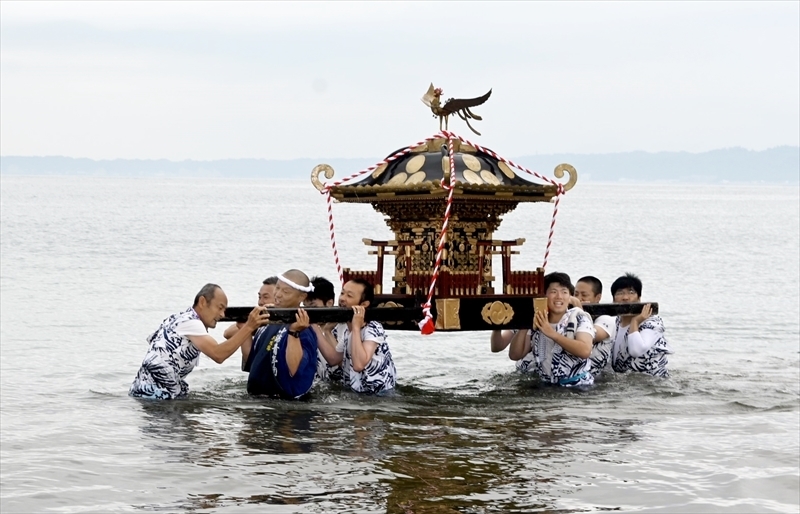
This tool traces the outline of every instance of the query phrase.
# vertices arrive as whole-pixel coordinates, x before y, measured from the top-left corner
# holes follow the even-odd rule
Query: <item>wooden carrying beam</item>
[[[535,311],[546,306],[546,298],[514,297],[503,295],[485,295],[480,297],[471,297],[439,299],[433,302],[432,312],[437,323],[437,330],[454,331],[475,331],[531,328]],[[386,329],[401,330],[419,330],[418,323],[423,317],[422,310],[415,298],[404,295],[376,295],[376,302],[390,302],[398,307],[375,307],[366,310],[365,320],[384,323]],[[321,307],[317,308],[306,308],[311,323],[346,322],[352,319],[353,309],[339,307]],[[645,303],[629,303],[625,304],[588,304],[581,307],[593,317],[604,315],[614,316],[640,313]],[[289,324],[294,323],[297,309],[292,308],[267,308],[272,323]],[[253,307],[228,307],[223,322],[245,321]],[[658,303],[650,303],[654,314],[658,314]]]
[[[366,321],[392,322],[405,321],[418,321],[423,320],[422,307],[380,307],[367,309],[364,316]],[[305,309],[311,323],[348,322],[352,319],[353,309],[341,307],[310,307]],[[296,321],[297,308],[267,308],[270,315],[270,323],[279,324],[290,324]],[[227,307],[225,317],[219,321],[233,321],[242,322],[246,321],[253,307]]]

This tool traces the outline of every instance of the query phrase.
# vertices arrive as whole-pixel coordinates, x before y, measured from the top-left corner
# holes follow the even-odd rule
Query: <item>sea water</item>
[[[336,280],[324,198],[306,181],[270,180],[3,176],[0,209],[0,511],[29,512],[581,512],[604,510],[652,512],[797,512],[800,507],[800,198],[797,185],[578,184],[562,200],[547,270],[600,277],[606,287],[623,272],[635,272],[644,280],[643,301],[658,301],[672,348],[670,379],[608,374],[587,392],[539,386],[533,378],[516,374],[506,353],[491,354],[488,332],[438,333],[426,338],[411,332],[388,333],[399,376],[396,396],[383,398],[363,397],[332,387],[318,386],[308,404],[248,398],[237,353],[221,366],[204,357],[188,378],[191,396],[180,401],[152,402],[129,398],[126,393],[146,351],[145,339],[167,315],[187,308],[203,283],[218,282],[228,294],[230,305],[254,305],[261,279],[293,267]],[[392,239],[391,231],[369,205],[334,205],[336,235],[343,265],[356,269],[375,269],[361,238]],[[541,266],[553,204],[524,204],[506,216],[495,238],[527,238],[513,269]],[[221,340],[222,324],[211,332]]]

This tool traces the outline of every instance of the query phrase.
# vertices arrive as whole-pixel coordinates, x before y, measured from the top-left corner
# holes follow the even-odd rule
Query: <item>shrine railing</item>
[[[545,270],[541,267],[534,271],[511,271],[511,256],[520,253],[513,248],[524,244],[524,238],[506,241],[497,240],[485,241],[478,241],[475,250],[478,256],[478,267],[474,270],[450,270],[445,266],[441,269],[433,295],[442,298],[453,297],[476,296],[495,293],[492,284],[494,277],[484,273],[486,259],[491,259],[493,255],[500,255],[502,264],[503,294],[526,296],[544,296],[543,279]],[[384,256],[392,255],[402,263],[397,269],[397,276],[393,277],[397,286],[391,290],[394,294],[425,295],[430,287],[432,271],[412,270],[412,255],[415,251],[413,241],[376,241],[364,239],[365,244],[374,248],[369,253],[377,256],[377,267],[376,271],[343,269],[343,278],[345,282],[355,278],[366,280],[374,286],[376,294],[383,294]]]
[[[487,292],[483,286],[480,276],[477,272],[467,271],[452,271],[445,269],[441,269],[434,292],[435,296],[442,297],[478,296]],[[431,278],[431,272],[410,271],[406,276],[406,294],[410,294],[427,293]]]
[[[375,294],[382,294],[382,276],[379,276],[377,271],[350,270],[350,268],[343,268],[343,279],[345,283],[356,278],[364,280],[373,285]]]
[[[544,268],[540,268],[535,271],[509,271],[504,280],[504,285],[505,293],[511,295],[540,296],[544,296],[544,288],[543,284]]]

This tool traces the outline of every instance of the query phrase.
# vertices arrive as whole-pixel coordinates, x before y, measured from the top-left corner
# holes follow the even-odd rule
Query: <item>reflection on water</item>
[[[553,389],[551,397],[516,395],[520,391],[533,391],[528,380],[515,380],[506,391],[468,397],[404,389],[393,398],[363,398],[328,390],[318,391],[317,402],[299,403],[238,397],[233,400],[205,399],[196,394],[186,400],[169,402],[136,401],[144,414],[140,428],[150,451],[163,455],[166,467],[190,465],[207,468],[214,486],[196,485],[186,497],[170,503],[170,507],[191,510],[215,509],[233,505],[282,507],[289,511],[329,511],[444,512],[525,511],[554,509],[561,497],[567,497],[586,484],[586,478],[573,473],[586,461],[612,461],[620,446],[636,442],[635,421],[594,418],[549,412],[565,392]],[[233,479],[241,495],[213,488]],[[161,505],[139,505],[142,510],[159,510]]]

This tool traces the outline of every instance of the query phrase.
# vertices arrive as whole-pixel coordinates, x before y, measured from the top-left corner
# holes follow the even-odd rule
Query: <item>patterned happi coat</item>
[[[337,383],[341,383],[343,380],[343,373],[340,365],[333,365],[328,364],[322,353],[318,351],[317,362],[317,370],[315,376],[315,381],[327,381]]]
[[[610,362],[613,344],[616,334],[616,328],[617,318],[604,315],[598,317],[594,322],[595,326],[601,326],[609,335],[609,337],[601,341],[594,342],[591,354],[589,358],[591,366],[591,373],[597,378]]]
[[[358,372],[353,369],[350,345],[351,333],[346,323],[339,323],[332,332],[337,341],[336,351],[344,354],[341,366],[344,385],[357,392],[371,394],[375,394],[392,389],[396,386],[396,370],[386,338],[386,333],[381,324],[375,321],[370,321],[361,330],[362,341],[374,341],[377,345],[376,351],[363,371]]]
[[[542,381],[556,385],[562,385],[567,387],[592,385],[594,381],[589,360],[572,355],[551,339],[543,334],[539,329],[528,332],[531,344],[531,351],[516,363],[517,370],[524,372],[533,371],[538,373]],[[591,316],[579,309],[575,308],[568,310],[554,327],[559,334],[573,339],[576,332],[584,332],[589,334],[594,338],[595,332]]]
[[[659,377],[669,377],[668,366],[668,354],[673,353],[664,336],[665,329],[662,319],[657,314],[643,321],[639,326],[639,333],[649,329],[658,333],[658,339],[642,356],[635,358],[629,354],[628,345],[628,327],[620,327],[620,317],[616,323],[617,339],[623,338],[614,350],[612,365],[615,372],[625,372],[629,371],[640,372]]]
[[[185,311],[172,315],[164,320],[156,331],[147,338],[149,347],[141,366],[129,390],[129,395],[155,399],[173,399],[188,395],[188,385],[184,379],[196,366],[201,352],[186,337],[178,335],[175,328],[182,323],[189,320],[199,320],[198,316],[192,307]]]

